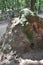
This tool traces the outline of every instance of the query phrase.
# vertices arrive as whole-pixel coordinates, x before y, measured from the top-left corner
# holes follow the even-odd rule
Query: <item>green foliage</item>
[[[37,14],[39,10],[43,9],[43,0],[36,0],[35,7],[35,13],[37,10]]]
[[[31,6],[30,2],[31,4],[31,0],[25,0],[26,5],[25,3],[26,8],[27,7],[30,7]]]
[[[1,9],[3,13],[4,12],[9,9],[12,9],[13,12],[11,13],[14,14],[16,10],[16,15],[20,13],[18,12],[25,7],[31,7],[31,0],[0,0],[0,11]],[[43,7],[43,0],[36,0],[36,2],[34,6],[35,10],[34,8],[35,12],[39,12],[38,11],[41,6],[41,10]]]

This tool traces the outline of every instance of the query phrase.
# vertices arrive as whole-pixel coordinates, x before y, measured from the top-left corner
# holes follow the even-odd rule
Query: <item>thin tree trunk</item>
[[[34,11],[35,10],[35,6],[36,0],[31,0],[31,10]]]
[[[39,0],[39,7],[38,12],[40,12],[41,4],[41,0]]]

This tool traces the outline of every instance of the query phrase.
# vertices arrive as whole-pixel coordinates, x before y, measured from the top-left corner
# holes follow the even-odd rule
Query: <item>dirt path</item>
[[[43,13],[37,15],[41,18],[43,18]]]
[[[34,50],[33,50],[28,53],[22,55],[22,57],[26,59],[27,57],[27,59],[38,60],[42,60],[43,58],[43,50],[38,50],[40,51]]]
[[[6,31],[6,29],[8,25],[8,23],[4,23],[0,24],[0,40],[1,38]]]
[[[1,59],[2,54],[3,56],[3,60],[0,60],[0,61],[0,65],[43,65],[43,50],[37,51],[33,50],[35,51],[32,50],[31,52],[22,54],[21,53],[22,57],[21,56],[19,57],[15,60],[16,55],[13,55],[13,52],[11,52],[8,54],[3,55],[3,54],[4,53],[0,53],[0,59]],[[21,58],[20,59],[20,57],[21,57]]]

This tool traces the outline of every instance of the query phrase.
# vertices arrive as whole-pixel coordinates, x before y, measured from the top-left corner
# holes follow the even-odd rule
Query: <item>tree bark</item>
[[[31,10],[34,11],[35,10],[35,6],[34,6],[36,2],[36,0],[31,0]]]
[[[38,13],[40,13],[41,9],[40,10],[41,6],[41,0],[39,0],[39,6]]]

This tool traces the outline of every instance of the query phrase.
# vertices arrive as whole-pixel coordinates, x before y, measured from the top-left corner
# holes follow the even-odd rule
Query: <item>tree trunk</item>
[[[38,13],[40,13],[41,9],[41,0],[39,0],[39,6]]]
[[[36,2],[36,0],[31,0],[31,10],[34,11],[35,10],[35,6],[34,6]]]

